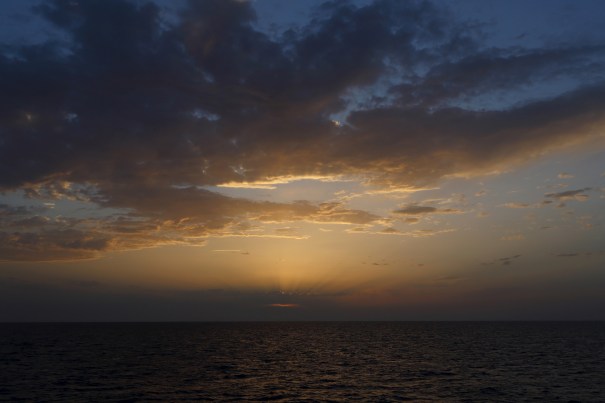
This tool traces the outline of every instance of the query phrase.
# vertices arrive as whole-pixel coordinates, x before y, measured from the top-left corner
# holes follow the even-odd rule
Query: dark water
[[[0,324],[0,400],[50,401],[55,400],[98,401],[102,400],[147,401],[203,400],[304,401],[523,401],[605,401],[605,322],[583,323],[401,323],[215,323],[139,324]]]

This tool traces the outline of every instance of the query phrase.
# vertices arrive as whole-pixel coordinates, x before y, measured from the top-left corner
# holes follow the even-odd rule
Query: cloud
[[[18,219],[22,217],[26,217],[31,215],[35,215],[46,212],[49,208],[47,207],[20,205],[12,205],[0,203],[0,220],[14,219]]]
[[[114,213],[97,217],[81,218],[60,217],[52,219],[37,214],[48,209],[43,207],[11,206],[5,204],[0,206],[0,237],[3,241],[1,251],[4,260],[68,260],[99,257],[100,253],[115,250],[138,249],[170,244],[204,245],[207,238],[231,236],[305,239],[309,236],[298,233],[291,228],[279,228],[273,231],[263,228],[262,224],[302,221],[317,222],[325,224],[368,224],[381,218],[365,211],[348,209],[344,204],[338,202],[315,204],[304,202],[285,203],[261,202],[229,197],[203,189],[193,187],[168,189],[132,187],[114,192],[112,200],[98,194],[91,194],[91,199],[101,206]],[[259,223],[253,226],[250,221]]]
[[[562,253],[554,255],[557,257],[576,257],[581,255],[578,253]]]
[[[343,203],[337,202],[320,203],[317,210],[314,214],[309,216],[308,221],[319,223],[346,224],[368,224],[380,220],[381,217],[365,211],[359,210],[347,209]]]
[[[497,90],[501,93],[524,86],[531,86],[544,80],[560,78],[562,76],[578,76],[583,74],[582,69],[588,69],[585,58],[591,59],[602,55],[603,46],[585,45],[533,50],[518,48],[501,49],[493,48],[473,52],[453,61],[445,61],[432,67],[423,79],[422,91],[418,91],[414,83],[401,85],[397,87],[402,102],[429,105],[447,103],[453,99],[462,98],[473,100],[482,99],[480,94]],[[482,109],[487,106],[483,102]],[[597,71],[592,70],[592,75]]]
[[[313,180],[323,182],[328,182],[345,181],[345,178],[334,176],[324,176],[304,175],[302,176],[288,176],[273,178],[269,178],[266,180],[251,182],[242,181],[224,183],[217,185],[220,188],[232,188],[255,189],[262,189],[273,190],[277,188],[276,185],[281,185],[304,180]]]
[[[485,263],[481,263],[484,265],[499,264],[506,266],[510,265],[517,259],[521,257],[521,256],[522,255],[519,254],[511,256],[496,259],[490,262]]]
[[[278,228],[274,229],[274,233],[279,237],[295,238],[300,239],[304,239],[308,238],[308,236],[302,235],[300,232],[300,228],[288,227],[284,227],[282,228]]]
[[[458,214],[463,212],[461,210],[448,208],[446,209],[439,209],[434,207],[428,206],[410,205],[401,208],[393,211],[394,214],[407,215],[415,215],[438,214]]]
[[[445,228],[443,229],[423,229],[411,231],[400,232],[400,234],[404,236],[408,236],[416,238],[420,238],[429,237],[437,235],[457,231],[452,228]]]
[[[589,196],[586,192],[592,190],[592,188],[588,187],[586,188],[580,189],[561,192],[557,193],[553,193],[545,194],[545,197],[552,198],[560,202],[573,200],[578,201],[584,201],[588,200]]]
[[[219,253],[238,254],[246,255],[250,255],[250,252],[243,250],[228,250],[214,249],[216,250],[212,250],[212,252]]]
[[[410,215],[414,215],[434,213],[438,211],[438,209],[434,207],[424,206],[411,205],[394,211],[394,213],[399,214]]]
[[[357,227],[351,228],[346,230],[347,233],[354,234],[388,235],[403,236],[405,237],[422,238],[455,231],[456,230],[452,228],[436,229],[422,229],[410,231],[402,231],[392,227],[377,229],[370,227]]]
[[[31,212],[9,223],[20,230],[2,229],[4,256],[24,258],[91,257],[108,250],[147,247],[169,243],[200,244],[209,236],[261,236],[237,226],[246,221],[269,222],[305,221],[326,224],[370,224],[382,219],[373,213],[352,209],[341,203],[272,203],[230,197],[208,190],[209,186],[269,188],[301,178],[354,178],[379,191],[428,189],[445,177],[478,175],[501,170],[553,149],[600,135],[596,129],[605,122],[605,85],[598,80],[602,70],[603,47],[574,43],[548,49],[486,49],[476,28],[455,21],[445,9],[428,2],[378,1],[361,7],[347,2],[328,2],[307,25],[275,39],[254,29],[255,12],[252,3],[224,0],[190,1],[178,20],[167,25],[158,6],[150,3],[109,0],[70,1],[48,0],[35,11],[65,35],[65,42],[6,46],[0,56],[0,191],[21,191],[31,198],[76,200],[119,213],[83,222],[44,222],[43,214]],[[483,110],[470,105],[482,95],[581,73],[590,84],[559,95]],[[409,204],[393,212],[405,216],[461,213],[455,210]],[[586,200],[585,189],[574,195],[567,192],[545,195],[560,200]],[[342,115],[341,124],[334,125],[334,115]]]
[[[557,193],[549,193],[543,196],[552,198],[561,202],[556,207],[565,207],[565,205],[562,201],[567,200],[573,200],[584,201],[588,199],[588,195],[581,193],[585,191],[590,190],[590,188],[585,188],[587,189],[573,190]],[[542,200],[541,202],[529,204],[530,203],[510,202],[504,204],[504,207],[515,209],[538,208],[545,207],[553,203],[553,200]]]
[[[533,204],[518,202],[509,202],[502,205],[504,207],[514,209],[540,208],[542,208],[552,204],[554,200],[543,200],[538,203],[531,203]],[[545,197],[552,197],[556,199],[564,198],[570,196],[563,194],[568,192],[561,192],[563,193],[549,194]],[[561,207],[565,204],[561,203],[556,207]],[[581,198],[584,196],[580,196],[580,200]]]
[[[50,230],[38,232],[0,232],[0,261],[7,261],[14,260],[23,261],[87,259],[97,257],[98,253],[109,248],[110,239],[101,233],[79,231],[75,229],[63,229],[59,230]]]
[[[556,176],[560,179],[567,179],[574,178],[574,175],[572,175],[568,173],[560,173]]]
[[[522,234],[513,234],[511,235],[507,235],[500,238],[500,240],[507,241],[520,241],[525,239],[525,236]]]
[[[475,163],[488,164],[500,161],[498,141],[521,151],[534,142],[538,147],[557,139],[558,130],[536,134],[535,129],[549,123],[543,116],[552,116],[553,125],[580,113],[579,107],[568,109],[586,97],[597,99],[600,93],[585,92],[560,100],[545,101],[508,111],[482,113],[447,107],[434,112],[415,106],[395,105],[352,111],[349,126],[337,128],[323,115],[343,108],[341,96],[353,87],[375,83],[388,71],[382,60],[389,57],[406,69],[440,55],[442,74],[469,65],[452,63],[448,58],[474,49],[470,35],[460,42],[460,29],[445,22],[447,16],[430,6],[386,1],[357,9],[350,5],[324,9],[328,15],[286,43],[274,42],[250,26],[255,14],[249,4],[225,1],[191,2],[180,26],[160,31],[158,9],[114,0],[108,2],[90,1],[74,7],[63,1],[49,2],[40,8],[41,14],[65,31],[73,40],[72,56],[62,58],[51,52],[33,55],[28,48],[16,49],[24,54],[18,61],[2,60],[10,103],[4,121],[10,129],[3,145],[4,164],[13,164],[12,175],[2,178],[2,186],[12,187],[58,175],[69,178],[74,182],[115,180],[135,182],[151,176],[157,183],[171,183],[178,177],[182,183],[230,185],[271,182],[271,178],[293,176],[318,176],[360,173],[371,176],[374,182],[407,184],[467,170]],[[38,125],[19,123],[19,111],[31,110],[41,117]],[[419,49],[413,45],[415,37],[426,36],[440,46]],[[555,56],[565,61],[566,51],[540,54],[531,57],[551,63]],[[413,85],[419,90],[436,82],[431,75]],[[52,136],[39,136],[50,123],[57,126]],[[200,109],[220,118],[214,119],[191,112]],[[553,108],[568,111],[560,115],[539,111]],[[492,152],[480,140],[489,135]],[[404,27],[406,21],[413,21],[418,30]],[[13,155],[28,156],[29,166]],[[72,121],[65,118],[66,111],[77,116]],[[438,147],[437,138],[449,139]],[[40,87],[44,88],[45,98],[38,96]],[[288,57],[283,51],[287,47],[292,49]],[[500,63],[487,63],[498,70]],[[238,48],[246,42],[247,52]],[[440,165],[432,164],[438,154]],[[87,133],[85,141],[77,133]],[[600,106],[591,102],[590,110]],[[469,73],[464,80],[474,80]],[[88,72],[81,76],[73,71]]]
[[[531,205],[526,203],[514,202],[511,202],[504,204],[504,207],[517,209],[520,208],[529,208],[533,206]]]
[[[345,233],[356,234],[361,234],[384,235],[401,235],[402,233],[398,230],[394,228],[389,228],[377,229],[372,227],[366,226],[361,227],[355,227],[347,229]]]

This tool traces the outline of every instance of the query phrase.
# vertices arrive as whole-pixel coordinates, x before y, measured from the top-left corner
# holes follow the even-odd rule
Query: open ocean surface
[[[205,400],[226,401],[472,401],[605,402],[605,322],[350,322],[274,323],[164,323],[0,324],[0,400],[51,401],[151,401]]]

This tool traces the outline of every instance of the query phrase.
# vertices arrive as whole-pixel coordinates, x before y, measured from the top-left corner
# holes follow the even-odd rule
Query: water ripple
[[[164,401],[335,401],[573,401],[592,402],[605,401],[605,322],[549,323],[410,323],[226,323],[124,324],[0,324],[0,400],[51,401],[55,400]]]

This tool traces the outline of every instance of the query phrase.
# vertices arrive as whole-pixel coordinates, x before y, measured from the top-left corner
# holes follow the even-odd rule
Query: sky
[[[197,1],[95,0],[5,0],[0,7],[0,321],[441,320],[605,320],[605,1],[441,1],[201,0]]]

